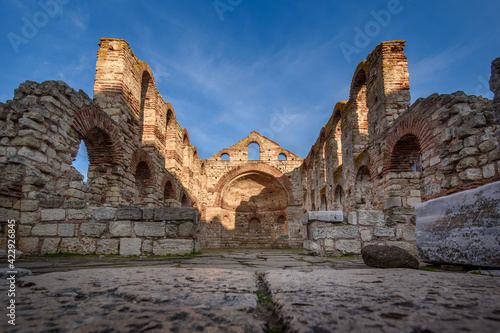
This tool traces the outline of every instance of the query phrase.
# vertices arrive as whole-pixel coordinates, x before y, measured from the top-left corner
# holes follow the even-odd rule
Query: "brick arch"
[[[182,129],[182,141],[184,146],[189,146],[190,144],[190,140],[188,132],[186,129]]]
[[[397,124],[395,124],[393,129],[386,138],[385,143],[385,148],[383,153],[384,163],[384,173],[390,170],[392,153],[398,141],[406,135],[413,135],[418,139],[422,155],[425,151],[431,150],[436,146],[433,139],[432,132],[429,122],[424,117],[416,117],[413,115],[409,116],[398,120]]]
[[[172,191],[171,198],[173,199],[177,199],[177,192],[175,184],[174,178],[167,170],[167,173],[162,177],[161,186],[162,193],[164,193],[165,185],[166,187],[167,182],[170,182],[172,185]]]
[[[252,162],[251,164],[247,164],[237,167],[231,171],[222,176],[218,182],[215,186],[212,192],[216,193],[215,205],[220,207],[222,198],[222,192],[224,187],[235,178],[239,176],[247,173],[254,172],[265,174],[273,177],[283,189],[287,195],[288,205],[294,204],[295,200],[293,196],[292,185],[286,176],[282,172],[275,168],[264,163],[258,163]]]
[[[90,131],[97,128],[105,133],[108,137],[110,141],[108,148],[111,161],[111,164],[121,164],[123,160],[123,156],[120,139],[120,134],[118,129],[114,122],[106,113],[94,106],[89,106],[77,112],[71,126],[78,132],[79,138],[85,140]],[[96,165],[100,163],[92,163],[97,161],[90,161],[90,163]]]
[[[151,176],[148,181],[147,185],[153,185],[156,178],[156,175],[153,163],[147,152],[142,149],[137,149],[132,155],[130,172],[135,176],[137,171],[136,169],[138,164],[142,162],[144,162],[148,167],[151,174]]]

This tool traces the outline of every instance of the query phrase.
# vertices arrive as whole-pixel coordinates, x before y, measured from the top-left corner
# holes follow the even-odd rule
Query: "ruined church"
[[[15,91],[13,99],[0,104],[0,213],[3,226],[0,241],[1,248],[5,250],[7,241],[6,222],[15,219],[18,249],[27,254],[65,253],[91,254],[150,255],[185,254],[207,248],[301,248],[310,253],[322,255],[342,255],[359,254],[364,246],[371,244],[395,245],[424,258],[430,250],[429,261],[471,261],[479,255],[432,259],[432,242],[458,250],[460,246],[429,238],[429,227],[422,228],[422,245],[418,244],[418,220],[439,223],[425,208],[426,203],[477,191],[479,199],[456,209],[491,211],[472,238],[489,234],[498,245],[484,244],[482,255],[489,266],[500,266],[500,188],[500,58],[493,61],[490,85],[495,97],[493,101],[461,92],[443,95],[434,94],[410,104],[409,76],[403,41],[382,42],[354,70],[348,100],[332,105],[331,117],[321,130],[307,157],[303,159],[256,132],[204,160],[199,157],[186,129],[177,121],[175,109],[157,90],[153,72],[146,62],[139,60],[125,40],[101,38],[98,49],[93,99],[60,81],[24,82]],[[90,163],[86,180],[72,165],[83,139]],[[458,216],[443,228],[469,228]],[[249,156],[249,146],[255,146],[258,152],[256,159]]]

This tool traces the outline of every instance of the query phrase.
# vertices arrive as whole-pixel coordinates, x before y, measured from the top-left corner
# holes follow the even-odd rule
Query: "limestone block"
[[[84,236],[93,237],[101,237],[104,232],[106,231],[107,227],[106,223],[98,222],[88,222],[84,223],[81,223],[80,228],[80,234]]]
[[[356,212],[352,212],[348,214],[348,223],[352,225],[357,225],[358,223],[357,218],[357,214]]]
[[[57,234],[57,224],[36,224],[32,229],[32,235],[35,236],[56,236]]]
[[[146,207],[142,209],[143,211],[143,219],[146,220],[153,220],[154,214],[154,208]]]
[[[79,254],[85,255],[88,254],[94,254],[96,249],[96,240],[92,238],[84,237],[79,238],[62,238],[60,248],[60,253]]]
[[[2,208],[0,208],[0,222],[4,222],[10,220],[14,220],[18,221],[20,218],[20,212],[17,210]]]
[[[142,254],[145,255],[152,254],[153,252],[153,241],[150,239],[144,239],[142,243]]]
[[[192,222],[185,222],[179,225],[179,236],[185,238],[192,237],[194,236],[196,232],[196,228],[194,223]]]
[[[31,235],[31,232],[32,226],[28,225],[24,225],[20,224],[17,228],[17,235],[21,237],[27,237]]]
[[[381,226],[385,224],[385,222],[384,213],[380,211],[372,211],[358,210],[357,213],[357,221],[359,225],[374,225]]]
[[[44,221],[61,221],[66,219],[66,211],[63,209],[47,209],[41,211],[41,220]]]
[[[153,242],[153,255],[165,255],[169,254],[174,255],[181,255],[190,253],[194,251],[194,240],[182,239],[161,239]]]
[[[117,254],[119,253],[119,240],[117,239],[99,239],[97,241],[96,254],[102,254],[106,255]]]
[[[99,220],[114,220],[115,218],[116,213],[117,209],[116,208],[106,207],[100,207],[102,208],[98,208],[93,214],[94,219]]]
[[[332,252],[334,251],[334,241],[331,239],[325,239],[324,242],[324,247],[325,251]]]
[[[422,198],[411,197],[406,200],[407,201],[407,205],[411,207],[415,207],[416,205],[420,204],[422,200],[420,199]]]
[[[26,254],[37,254],[38,252],[39,238],[35,237],[23,237],[25,238],[20,238],[18,243],[19,247],[18,249]]]
[[[60,208],[63,204],[64,201],[60,199],[41,199],[39,203],[40,207],[47,208]]]
[[[58,224],[58,236],[63,237],[73,237],[75,233],[75,225],[73,224]]]
[[[141,239],[139,238],[121,238],[120,241],[120,255],[123,256],[141,255]]]
[[[138,220],[142,219],[142,210],[139,208],[118,208],[117,213],[117,219],[122,220]]]
[[[366,229],[364,230],[360,230],[361,240],[364,242],[372,240],[372,234],[371,230]]]
[[[482,169],[484,179],[485,178],[490,178],[494,176],[495,176],[495,165],[493,164],[487,164],[489,165],[485,165]]]
[[[374,230],[374,236],[377,237],[394,237],[395,235],[394,230],[393,228],[381,227],[376,227]]]
[[[110,222],[109,230],[111,238],[112,237],[130,237],[131,235],[131,222],[129,221],[118,221],[116,222]]]
[[[63,207],[66,209],[82,209],[86,207],[86,203],[85,200],[68,200],[64,201]]]
[[[335,226],[333,227],[326,227],[312,228],[310,232],[311,232],[311,236],[313,240],[317,240],[323,238],[339,239],[340,238],[358,238],[358,228],[354,226]]]
[[[360,254],[361,252],[361,242],[358,240],[337,240],[335,243],[335,248],[343,254],[346,255],[353,255]]]
[[[198,222],[198,213],[195,209],[186,207],[162,207],[154,209],[154,220],[159,221],[193,221]]]
[[[320,247],[318,243],[310,240],[305,240],[303,243],[303,247],[305,251],[310,252],[317,254],[320,254]]]
[[[38,200],[34,200],[24,199],[25,200],[21,200],[21,211],[24,212],[32,212],[37,210],[39,206],[39,202]]]
[[[45,238],[42,245],[41,250],[41,254],[45,254],[47,253],[51,254],[58,253],[58,249],[61,238]]]
[[[20,156],[25,157],[29,159],[39,163],[46,164],[47,162],[47,156],[42,153],[38,151],[31,150],[31,149],[24,146],[19,149],[18,154]]]
[[[88,211],[79,209],[67,209],[68,219],[73,220],[85,220],[90,218],[90,215]]]
[[[404,226],[402,229],[402,236],[405,240],[410,241],[415,241],[415,226]]]
[[[304,214],[303,215],[301,219],[302,223],[303,224],[307,224],[313,221],[327,222],[334,223],[340,223],[344,221],[343,212],[341,211],[312,211]]]
[[[416,242],[419,256],[423,261],[433,263],[479,266],[500,267],[500,182],[495,182],[474,189],[427,201],[416,207]]]
[[[163,222],[135,222],[134,227],[134,229],[136,236],[141,237],[139,236],[156,237],[164,237],[165,235],[165,223]]]
[[[176,238],[178,233],[179,228],[178,224],[168,223],[166,225],[166,236],[170,238]]]
[[[402,205],[401,197],[389,197],[384,203],[384,209],[386,209],[394,207],[401,207]]]
[[[20,223],[22,224],[29,225],[33,225],[37,224],[41,222],[40,213],[38,212],[25,212],[21,213]]]

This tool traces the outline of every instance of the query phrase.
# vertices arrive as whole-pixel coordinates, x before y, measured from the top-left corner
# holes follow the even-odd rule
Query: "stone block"
[[[317,240],[323,238],[337,239],[342,238],[358,238],[359,234],[358,233],[358,228],[354,226],[336,226],[332,227],[324,227],[312,228],[310,232],[312,240]]]
[[[373,233],[375,237],[394,237],[395,235],[394,230],[393,228],[381,227],[375,227],[374,232],[375,233]]]
[[[170,238],[176,238],[178,233],[178,228],[179,230],[178,224],[168,223],[166,225],[166,236]]]
[[[320,254],[320,247],[318,243],[310,240],[304,240],[303,245],[304,250],[309,253]]]
[[[111,238],[112,237],[130,237],[131,235],[131,222],[129,221],[117,221],[115,222],[110,222],[109,230]]]
[[[33,236],[57,236],[57,224],[38,224],[33,227],[31,232]]]
[[[58,224],[58,236],[63,237],[73,237],[75,234],[75,224]]]
[[[77,209],[67,209],[68,219],[73,220],[85,220],[90,219],[90,214],[87,210]]]
[[[86,206],[86,201],[84,200],[66,200],[65,202],[64,200],[63,208],[68,209],[84,209]]]
[[[403,239],[404,239],[407,241],[415,241],[415,226],[403,226],[405,227],[401,228],[402,234]]]
[[[84,223],[80,223],[80,233],[82,236],[95,237],[101,237],[106,230],[107,229],[107,225],[106,223],[98,222],[88,222]]]
[[[408,197],[406,201],[408,206],[413,207],[414,207],[422,202],[421,198],[411,197],[409,199]]]
[[[446,264],[496,267],[500,267],[500,182],[495,182],[477,188],[453,194],[448,196],[430,200],[416,207],[416,242],[419,256],[424,262]]]
[[[135,222],[134,225],[134,229],[136,236],[141,237],[141,236],[152,237],[164,237],[165,235],[165,223],[163,222]]]
[[[192,222],[184,222],[179,225],[179,236],[185,238],[189,238],[194,237],[194,236],[196,232],[196,227],[194,223]]]
[[[359,225],[372,225],[381,226],[385,224],[385,217],[383,212],[379,211],[372,211],[358,210],[357,213],[357,221]]]
[[[145,255],[149,255],[153,253],[153,241],[150,239],[144,239],[142,243],[142,254]]]
[[[372,231],[368,229],[364,229],[366,230],[360,230],[361,239],[364,243],[365,242],[372,240]]]
[[[140,238],[121,238],[120,241],[120,255],[123,256],[141,255],[141,242],[142,242]]]
[[[35,237],[25,237],[19,239],[19,244],[18,242],[19,247],[18,249],[26,254],[38,254],[39,238]]]
[[[20,223],[22,224],[29,225],[33,225],[37,224],[41,222],[40,213],[38,212],[24,212],[21,214]]]
[[[394,207],[401,207],[402,205],[401,197],[389,197],[384,203],[384,209],[388,209]]]
[[[142,210],[139,208],[118,208],[117,211],[117,219],[120,220],[141,220],[142,218]]]
[[[96,240],[92,238],[84,237],[79,238],[62,238],[60,248],[60,253],[77,254],[87,255],[88,254],[94,254],[96,250]]]
[[[117,209],[116,208],[106,207],[102,207],[93,212],[93,216],[95,220],[114,220],[115,218]]]
[[[63,204],[64,201],[60,199],[41,199],[39,202],[40,207],[47,208],[60,208]]]
[[[16,220],[16,223],[20,218],[20,212],[17,210],[12,209],[0,208],[0,222],[4,222],[10,220]]]
[[[482,169],[484,179],[485,178],[490,178],[495,176],[495,165],[493,164],[487,164],[489,165],[485,165]]]
[[[101,240],[97,240],[96,253],[97,254],[110,255],[119,253],[119,240],[117,239],[99,239]]]
[[[357,219],[357,214],[356,212],[352,212],[348,214],[348,223],[352,225],[356,225],[358,224]]]
[[[61,238],[45,238],[43,241],[41,249],[41,254],[47,254],[47,253],[51,254],[58,253],[58,249]]]
[[[302,223],[303,224],[307,224],[313,221],[327,222],[334,223],[342,223],[344,219],[342,211],[312,211],[304,214],[301,219]]]
[[[195,209],[186,207],[163,207],[154,209],[154,221],[191,221],[198,222],[198,213]]]
[[[329,252],[333,252],[334,250],[334,241],[331,239],[324,239],[324,247],[325,251]]]
[[[38,200],[34,200],[25,199],[21,200],[21,211],[24,212],[32,212],[37,210],[39,206],[39,202]]]
[[[162,239],[153,242],[153,255],[166,255],[168,254],[173,255],[181,255],[190,253],[194,251],[194,240],[189,239]]]
[[[31,232],[32,226],[28,225],[24,225],[20,224],[17,227],[17,235],[21,237],[27,237],[31,236]]]
[[[358,240],[337,240],[335,243],[335,248],[340,252],[345,255],[357,255],[361,253],[361,242]]]
[[[47,209],[41,211],[41,220],[44,221],[62,221],[66,219],[66,211],[63,209]]]
[[[146,220],[153,220],[154,216],[154,208],[146,207],[142,209],[143,211],[143,219]]]

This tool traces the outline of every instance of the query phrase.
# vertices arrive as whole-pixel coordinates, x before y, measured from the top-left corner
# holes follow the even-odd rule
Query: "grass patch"
[[[419,270],[433,272],[437,272],[437,270],[432,268],[426,267],[419,267]]]

